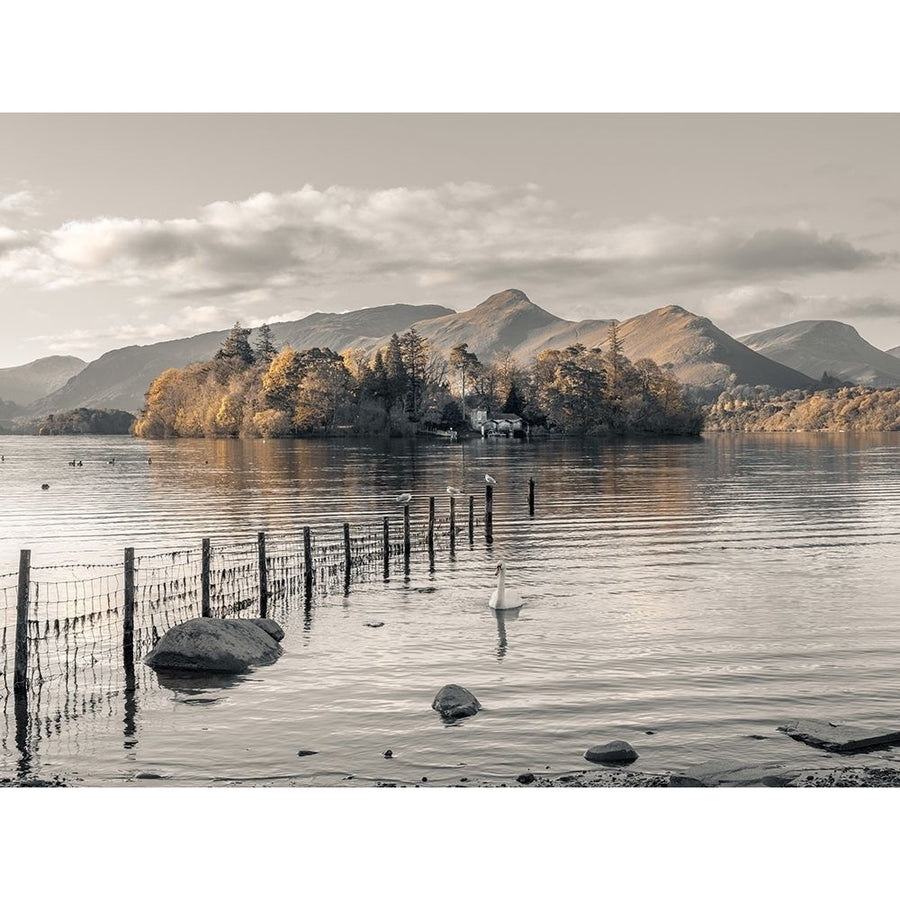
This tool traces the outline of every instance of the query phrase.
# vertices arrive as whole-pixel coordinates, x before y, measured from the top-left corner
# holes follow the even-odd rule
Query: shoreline
[[[525,771],[515,777],[464,775],[452,780],[435,778],[413,782],[396,779],[359,778],[353,775],[344,776],[339,782],[324,783],[291,777],[240,779],[208,783],[209,788],[445,788],[593,788],[597,789],[698,787],[875,788],[900,787],[900,768],[883,765],[840,765],[808,767],[790,767],[779,764],[747,766],[732,762],[709,763],[680,772],[648,772],[622,767],[607,767],[548,774]],[[81,778],[56,775],[51,779],[0,777],[0,788],[38,788],[97,787],[80,784]],[[187,787],[170,782],[169,778],[144,774],[108,785],[112,787]]]

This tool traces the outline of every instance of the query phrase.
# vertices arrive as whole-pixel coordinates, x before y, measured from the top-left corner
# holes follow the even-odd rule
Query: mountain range
[[[710,321],[673,304],[617,323],[624,352],[632,361],[648,357],[703,394],[714,395],[730,384],[768,385],[779,390],[812,387],[825,371],[839,379],[882,387],[900,385],[900,347],[895,356],[866,343],[850,326],[835,322],[804,322],[735,339]],[[525,365],[544,349],[561,349],[576,343],[607,347],[611,319],[564,320],[537,306],[521,290],[509,289],[493,295],[469,311],[456,312],[443,306],[396,304],[341,313],[316,313],[299,320],[271,324],[275,346],[289,345],[298,349],[315,346],[339,350],[358,348],[370,351],[387,344],[391,335],[414,328],[436,348],[445,353],[462,342],[484,362],[490,362],[506,350]],[[221,346],[228,332],[219,330],[182,339],[111,350],[89,364],[70,358],[77,369],[65,382],[28,402],[27,413],[34,416],[85,406],[139,411],[150,382],[166,369],[210,359]],[[0,398],[6,398],[0,380]]]

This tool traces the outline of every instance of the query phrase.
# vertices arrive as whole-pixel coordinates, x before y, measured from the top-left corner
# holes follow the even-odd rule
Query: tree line
[[[370,353],[356,348],[339,353],[329,348],[276,349],[269,326],[260,327],[255,344],[250,343],[251,331],[237,322],[212,360],[167,370],[152,382],[134,432],[144,438],[219,436],[276,437],[342,433],[403,435],[424,429],[466,428],[471,410],[481,408],[491,416],[505,413],[520,416],[532,426],[576,434],[700,433],[702,416],[673,375],[646,359],[633,363],[625,357],[615,326],[611,326],[607,351],[578,345],[542,352],[531,366],[521,366],[508,351],[491,364],[484,363],[462,342],[444,356],[413,328],[391,337],[387,345]]]
[[[845,384],[822,389],[776,392],[764,386],[734,386],[723,392],[706,412],[706,431],[767,432],[900,431],[900,388],[877,389]]]

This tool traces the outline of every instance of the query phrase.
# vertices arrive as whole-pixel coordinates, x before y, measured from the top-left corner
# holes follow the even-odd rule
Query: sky
[[[0,366],[18,365],[48,354],[73,354],[89,361],[110,349],[227,328],[236,320],[251,325],[397,302],[441,304],[467,310],[497,291],[518,287],[540,306],[565,319],[627,318],[673,302],[706,317],[736,336],[804,319],[839,319],[884,350],[900,344],[900,116],[893,114],[6,114],[0,115],[0,299],[4,322]]]

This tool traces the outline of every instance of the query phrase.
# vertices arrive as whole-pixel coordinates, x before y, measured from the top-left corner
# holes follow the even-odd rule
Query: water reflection
[[[503,660],[507,653],[508,645],[508,638],[506,626],[506,621],[514,621],[518,619],[522,607],[518,607],[511,609],[491,609],[496,619],[498,638],[498,644],[496,653],[498,660]]]
[[[245,680],[245,676],[240,675],[212,672],[166,669],[156,669],[155,674],[160,686],[174,692],[177,699],[189,698],[204,694],[208,691],[225,689],[236,685]]]

